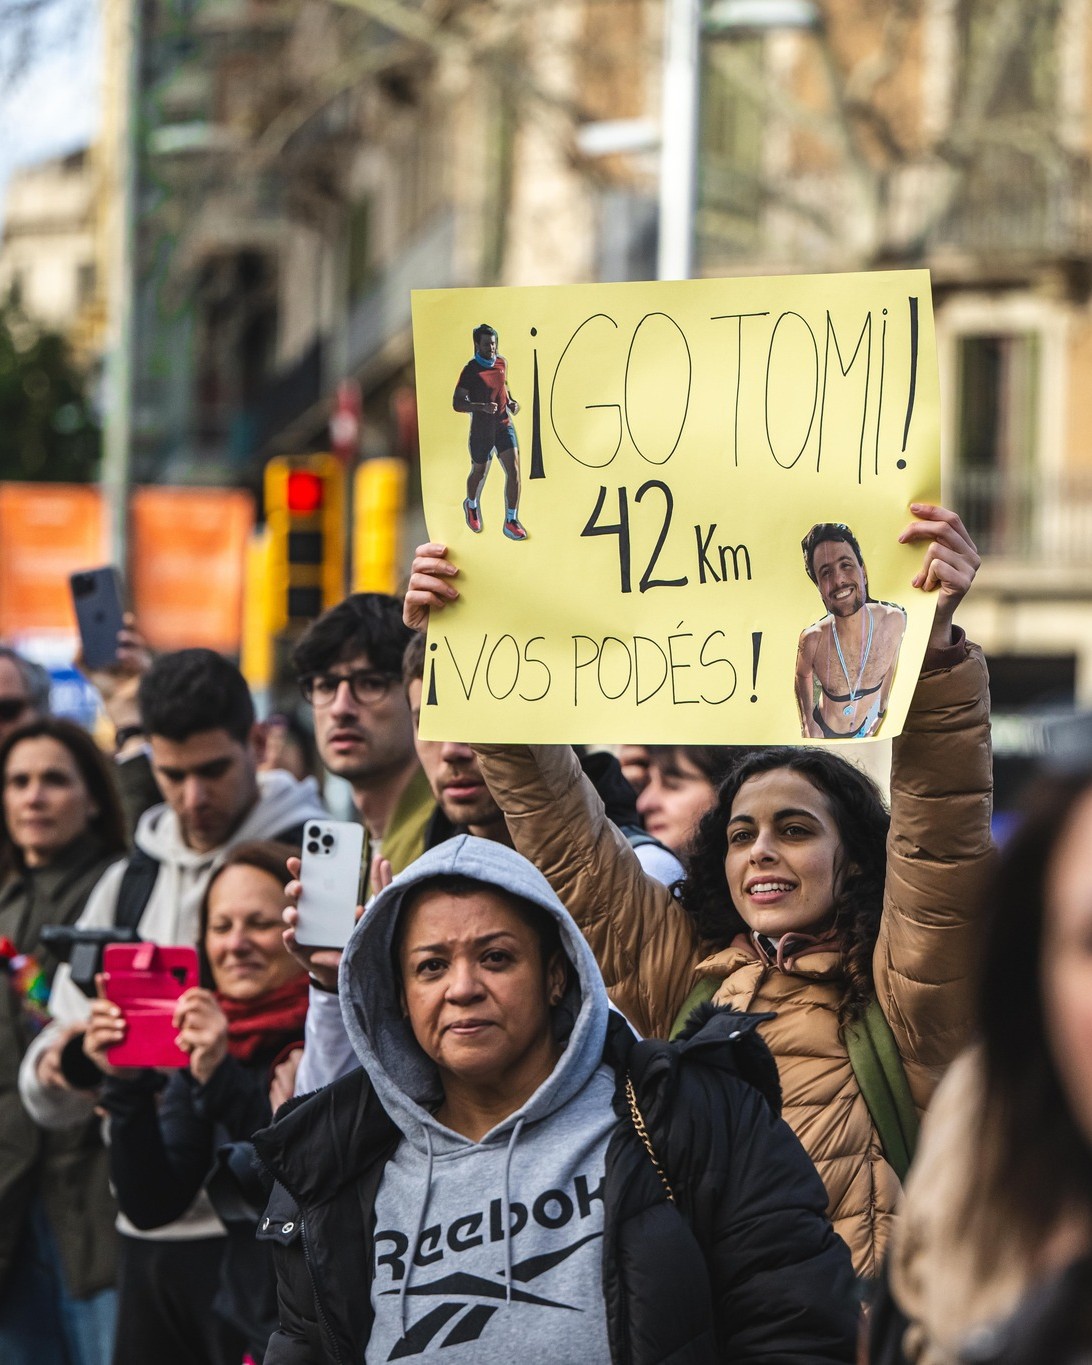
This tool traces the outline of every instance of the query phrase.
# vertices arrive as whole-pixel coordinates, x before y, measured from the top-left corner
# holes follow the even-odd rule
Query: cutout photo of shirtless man
[[[867,573],[858,541],[846,524],[827,522],[814,525],[802,542],[806,572],[820,592],[827,614],[800,635],[796,668],[796,692],[803,737],[842,740],[876,735],[883,721],[906,624],[904,608],[870,598]]]

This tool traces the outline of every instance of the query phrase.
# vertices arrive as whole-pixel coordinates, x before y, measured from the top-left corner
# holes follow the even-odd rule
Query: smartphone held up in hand
[[[305,947],[343,948],[354,928],[360,889],[363,827],[357,823],[315,819],[305,823],[299,880],[302,888],[298,904],[297,943]]]
[[[175,1042],[178,1032],[172,1021],[178,1000],[185,992],[199,984],[197,948],[190,946],[161,947],[151,943],[107,945],[103,952],[103,985],[105,996],[121,1009],[126,1027],[125,1038],[106,1052],[111,1065],[119,1067],[188,1067],[189,1057]]]
[[[70,586],[81,643],[83,665],[90,670],[109,668],[117,662],[117,637],[122,628],[124,615],[121,578],[116,568],[107,566],[73,573],[70,577]]]

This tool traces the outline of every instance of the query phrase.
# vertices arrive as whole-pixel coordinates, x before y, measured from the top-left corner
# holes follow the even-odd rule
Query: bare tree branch
[[[10,97],[46,53],[79,37],[80,24],[65,33],[59,21],[67,17],[66,11],[72,12],[71,0],[0,0],[0,103],[5,94]]]

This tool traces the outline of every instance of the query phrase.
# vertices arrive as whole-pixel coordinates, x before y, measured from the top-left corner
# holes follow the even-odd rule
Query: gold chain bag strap
[[[669,1201],[675,1203],[674,1195],[664,1170],[656,1155],[638,1104],[632,1080],[627,1073],[625,1089],[633,1125],[647,1152],[660,1178]]]

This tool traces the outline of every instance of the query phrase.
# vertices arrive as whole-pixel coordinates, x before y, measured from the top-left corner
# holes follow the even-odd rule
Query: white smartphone
[[[362,825],[351,822],[313,819],[305,822],[300,877],[302,889],[298,905],[297,943],[309,947],[343,948],[353,930],[361,883],[361,859],[364,833]]]

